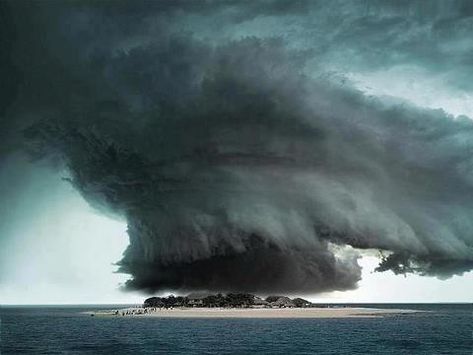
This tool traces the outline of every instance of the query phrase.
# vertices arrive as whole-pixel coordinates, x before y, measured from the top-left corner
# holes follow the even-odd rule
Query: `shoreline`
[[[92,316],[123,318],[121,317],[152,318],[379,318],[391,315],[397,315],[418,313],[423,311],[404,309],[387,309],[371,308],[351,307],[329,308],[317,308],[313,307],[307,308],[213,308],[185,307],[187,308],[159,309],[153,310],[142,308],[130,308],[115,310],[107,310],[84,312]]]

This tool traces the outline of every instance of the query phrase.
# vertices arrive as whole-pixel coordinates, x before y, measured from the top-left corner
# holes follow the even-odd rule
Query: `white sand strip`
[[[346,318],[361,317],[365,318],[380,317],[387,315],[413,313],[420,311],[397,309],[352,308],[346,307],[341,308],[280,308],[276,309],[272,308],[262,309],[248,308],[244,309],[234,308],[189,308],[159,309],[145,313],[143,308],[139,308],[119,309],[117,315],[115,310],[88,312],[89,314],[99,316],[110,316],[123,317],[122,313],[126,317],[150,317],[173,318]]]

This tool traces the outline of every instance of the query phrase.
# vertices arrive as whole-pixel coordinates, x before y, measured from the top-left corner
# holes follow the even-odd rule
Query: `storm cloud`
[[[195,2],[164,2],[94,6],[90,3],[4,5],[12,24],[6,24],[15,38],[2,62],[12,69],[9,96],[2,96],[4,153],[23,148],[34,159],[46,160],[55,168],[67,168],[67,179],[96,209],[126,218],[130,243],[119,263],[120,271],[131,275],[127,287],[145,290],[289,291],[303,293],[353,289],[361,278],[361,269],[357,262],[361,250],[378,250],[383,254],[378,271],[411,272],[444,278],[473,269],[473,122],[466,116],[455,117],[445,111],[418,107],[402,99],[368,96],[342,75],[348,71],[333,72],[349,64],[359,72],[409,64],[437,72],[447,67],[448,84],[456,90],[471,90],[462,73],[473,71],[465,53],[472,49],[461,41],[471,28],[471,9],[463,2],[454,2],[442,18],[440,1],[432,14],[424,13],[420,4],[398,7],[384,2],[375,8],[358,2],[343,6],[339,12],[329,5],[312,2],[203,2],[197,7]],[[437,35],[420,47],[416,45],[419,31]],[[441,24],[456,20],[455,35],[447,37]],[[441,56],[446,47],[454,51],[456,63],[452,66]],[[337,26],[332,22],[341,15],[345,20]],[[216,32],[214,20],[223,27]]]

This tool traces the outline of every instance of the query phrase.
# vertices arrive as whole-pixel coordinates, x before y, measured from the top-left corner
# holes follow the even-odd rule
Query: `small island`
[[[193,293],[186,296],[151,297],[146,299],[143,305],[121,309],[86,312],[93,316],[134,316],[143,317],[147,316],[169,318],[336,318],[359,317],[380,317],[388,315],[418,312],[411,310],[354,307],[347,305],[315,304],[302,298],[291,298],[286,296],[276,295],[263,298],[247,293],[210,294],[200,293]]]
[[[143,306],[145,308],[163,308],[167,309],[177,307],[185,307],[222,308],[277,308],[312,307],[315,305],[303,298],[296,298],[292,299],[285,296],[269,296],[264,299],[254,295],[245,293],[213,294],[194,293],[187,296],[176,296],[171,295],[167,297],[152,297],[145,300]]]

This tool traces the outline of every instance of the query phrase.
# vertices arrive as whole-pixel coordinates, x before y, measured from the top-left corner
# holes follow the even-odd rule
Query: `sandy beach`
[[[278,309],[272,308],[263,308],[259,309],[253,308],[182,308],[149,310],[145,314],[143,308],[130,308],[126,309],[89,312],[87,313],[95,316],[134,317],[149,317],[172,318],[361,318],[366,318],[383,317],[387,315],[404,314],[419,312],[413,310],[393,309],[358,308],[342,307],[344,308],[282,308]]]

